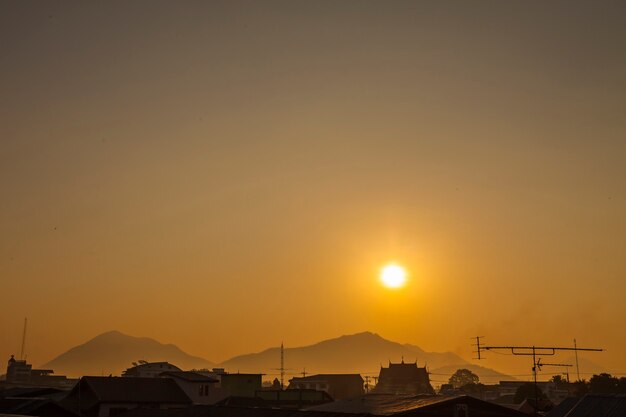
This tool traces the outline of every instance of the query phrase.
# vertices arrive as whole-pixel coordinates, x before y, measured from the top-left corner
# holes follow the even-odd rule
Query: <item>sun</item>
[[[384,286],[391,288],[400,288],[404,286],[406,282],[406,271],[403,267],[396,264],[388,264],[381,269],[380,275],[380,279]]]

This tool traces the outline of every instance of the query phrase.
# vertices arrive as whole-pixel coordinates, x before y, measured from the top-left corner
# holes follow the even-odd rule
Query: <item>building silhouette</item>
[[[378,383],[372,392],[384,394],[434,394],[434,390],[430,383],[428,372],[425,367],[418,367],[417,362],[411,363],[405,363],[403,359],[401,363],[393,363],[389,362],[389,367],[387,368],[381,366]]]
[[[160,376],[164,372],[178,372],[182,371],[180,368],[168,362],[149,362],[141,360],[136,363],[134,362],[132,367],[125,370],[122,374],[122,376],[129,377],[153,377],[155,378]]]
[[[71,388],[77,381],[73,379],[69,379],[63,375],[53,375],[54,371],[50,369],[33,369],[32,365],[25,360],[18,360],[12,355],[8,361],[6,375],[6,383],[10,386],[35,386],[44,387]]]
[[[302,377],[295,377],[289,380],[289,384],[288,389],[310,389],[327,392],[334,400],[341,399],[352,398],[360,396],[364,394],[364,381],[360,374],[319,374]]]

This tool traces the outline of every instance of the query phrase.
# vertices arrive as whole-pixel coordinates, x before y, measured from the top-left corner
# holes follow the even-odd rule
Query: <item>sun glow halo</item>
[[[390,264],[385,266],[381,269],[380,278],[383,285],[389,288],[399,288],[404,286],[406,282],[406,272],[404,268],[398,265],[394,264]]]

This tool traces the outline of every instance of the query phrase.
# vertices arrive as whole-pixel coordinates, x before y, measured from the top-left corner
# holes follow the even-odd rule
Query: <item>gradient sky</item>
[[[292,347],[366,329],[396,341],[416,344],[427,350],[450,350],[471,358],[469,337],[481,334],[492,344],[578,344],[608,349],[587,357],[614,372],[626,372],[626,10],[625,2],[463,1],[283,1],[189,1],[35,2],[1,1],[0,7],[0,358],[19,352],[23,317],[29,316],[28,359],[38,365],[102,332],[113,329],[176,344],[186,351],[214,361],[284,343]],[[376,281],[379,267],[394,260],[410,270],[410,285],[396,292],[384,288]],[[480,363],[507,371],[528,370],[525,360]]]

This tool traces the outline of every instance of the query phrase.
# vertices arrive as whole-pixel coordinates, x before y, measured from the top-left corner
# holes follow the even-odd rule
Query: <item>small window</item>
[[[455,413],[455,417],[467,417],[469,416],[469,412],[467,404],[456,404]]]

